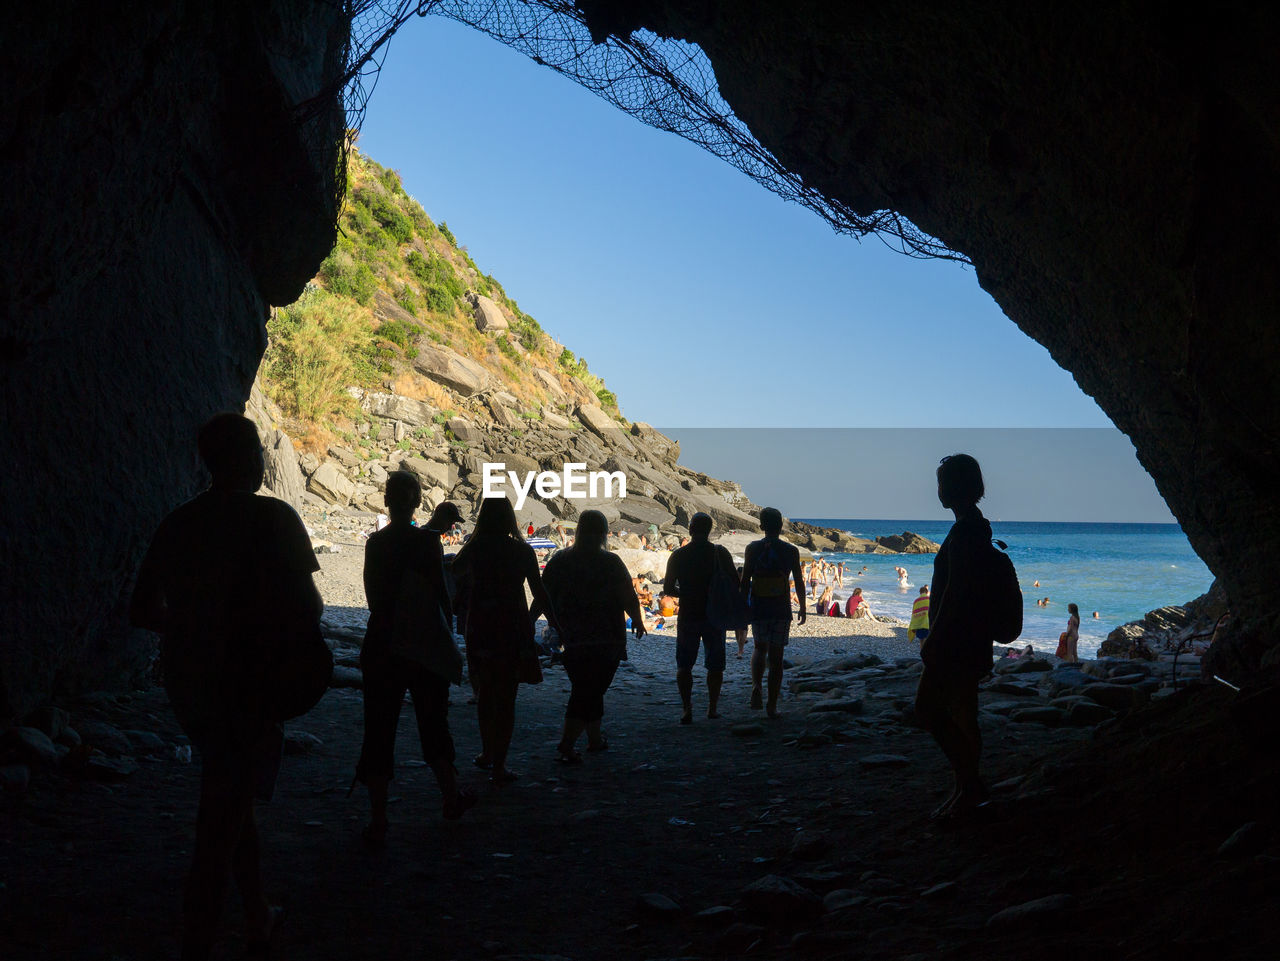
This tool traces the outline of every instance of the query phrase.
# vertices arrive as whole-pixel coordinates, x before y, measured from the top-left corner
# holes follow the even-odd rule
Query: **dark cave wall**
[[[1218,651],[1221,667],[1238,675],[1275,656],[1277,609],[1272,575],[1280,546],[1276,491],[1280,288],[1280,79],[1273,67],[1280,31],[1273,5],[1205,5],[1181,15],[1169,6],[1130,2],[1082,7],[1011,3],[854,3],[581,1],[595,32],[625,34],[639,26],[699,43],[711,58],[723,94],[764,145],[809,183],[863,211],[892,207],[973,260],[981,284],[1020,328],[1044,345],[1128,436],[1195,548],[1224,583],[1238,617],[1235,643]],[[999,377],[998,370],[956,372],[959,387],[966,377]]]
[[[300,121],[291,107],[321,90],[337,70],[347,26],[332,3],[279,0],[273,3],[88,5],[52,3],[8,13],[6,30],[22,44],[6,44],[0,213],[7,230],[0,280],[6,301],[0,353],[2,411],[0,503],[5,513],[0,538],[0,719],[21,714],[57,690],[110,686],[146,669],[150,637],[127,629],[123,611],[139,555],[160,516],[205,484],[194,450],[195,430],[210,414],[243,406],[265,344],[267,304],[291,301],[333,244],[334,177],[344,120],[336,97],[326,97]]]

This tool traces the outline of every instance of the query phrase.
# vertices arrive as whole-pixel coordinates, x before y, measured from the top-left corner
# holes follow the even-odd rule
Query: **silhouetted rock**
[[[1040,924],[1057,919],[1074,907],[1075,901],[1070,894],[1055,894],[1009,907],[991,916],[987,922],[987,926],[997,928],[1013,928],[1031,924]]]
[[[1256,854],[1265,847],[1270,838],[1271,830],[1267,825],[1255,821],[1251,821],[1244,824],[1235,831],[1221,844],[1216,853],[1218,857],[1232,858]]]
[[[1140,689],[1132,686],[1101,682],[1083,687],[1080,693],[1099,704],[1114,710],[1127,710],[1141,705],[1147,700],[1148,695]]]
[[[637,904],[640,909],[651,914],[664,915],[676,915],[682,912],[681,906],[675,901],[666,895],[655,892],[641,893],[637,898]]]
[[[78,723],[78,732],[84,744],[108,755],[122,756],[129,755],[133,749],[131,743],[125,734],[110,724],[101,721],[83,720]]]
[[[25,718],[25,724],[41,731],[56,742],[70,724],[70,715],[65,709],[50,705],[38,709]]]
[[[793,926],[822,913],[824,903],[814,892],[790,879],[777,875],[766,875],[744,888],[741,895],[744,903],[754,916],[766,918],[774,925]]]
[[[341,7],[306,0],[281,0],[266,14],[242,4],[233,11],[146,4],[80,8],[72,19],[41,5],[8,10],[7,33],[27,39],[6,49],[6,75],[22,78],[23,96],[12,98],[6,120],[22,134],[22,150],[10,152],[0,193],[3,221],[40,226],[15,239],[6,267],[4,421],[23,429],[0,431],[3,599],[0,609],[0,719],[20,716],[47,699],[55,684],[72,691],[125,683],[145,672],[155,637],[126,627],[124,612],[137,563],[160,517],[208,483],[193,453],[196,431],[214,412],[243,408],[264,346],[268,305],[292,303],[333,245],[338,157],[345,129],[337,80],[347,33]],[[98,51],[79,61],[84,71],[69,96],[67,53]],[[53,464],[75,464],[52,485],[31,482]]]
[[[58,754],[53,741],[47,734],[35,728],[27,727],[14,727],[5,732],[2,743],[5,748],[12,749],[22,761],[35,766],[55,764],[58,759]]]

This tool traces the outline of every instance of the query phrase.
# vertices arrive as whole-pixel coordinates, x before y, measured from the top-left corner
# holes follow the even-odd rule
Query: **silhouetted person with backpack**
[[[282,912],[266,901],[260,876],[259,841],[252,806],[255,794],[269,800],[280,763],[283,729],[270,717],[269,692],[260,682],[280,631],[295,628],[317,631],[323,604],[310,576],[318,567],[308,536],[297,514],[285,502],[253,493],[261,486],[264,470],[262,450],[254,423],[241,415],[228,413],[215,416],[198,433],[199,452],[212,477],[212,487],[172,512],[159,526],[140,568],[131,608],[132,623],[162,634],[161,665],[173,710],[201,758],[201,783],[194,855],[184,898],[182,961],[209,958],[232,874],[243,900],[249,948],[260,951],[268,945]]]
[[[390,524],[370,536],[365,551],[363,578],[370,615],[359,659],[364,679],[364,737],[356,776],[369,790],[372,817],[362,836],[374,847],[386,841],[388,791],[394,772],[394,742],[405,691],[411,693],[424,760],[433,771],[443,797],[443,817],[454,821],[476,802],[474,796],[460,789],[454,766],[455,748],[448,724],[449,682],[461,683],[461,660],[452,637],[452,611],[444,577],[439,531],[414,527],[412,521],[421,500],[420,484],[412,473],[397,470],[387,478],[385,495]],[[432,517],[445,530],[460,518],[456,507],[445,501]]]
[[[915,705],[916,714],[943,750],[955,773],[955,787],[950,797],[931,814],[935,818],[964,813],[984,804],[989,796],[979,774],[981,738],[978,722],[978,682],[991,671],[993,642],[1012,640],[1021,630],[1021,599],[1013,569],[1007,558],[993,547],[991,527],[976,504],[986,494],[979,463],[969,454],[954,454],[942,459],[936,473],[939,502],[957,518],[936,555],[931,583],[930,630],[921,647],[921,658],[925,666],[920,678]],[[1005,626],[1016,617],[1016,628]]]
[[[754,710],[765,706],[761,690],[766,660],[769,668],[767,711],[769,717],[778,718],[777,704],[783,675],[783,656],[788,642],[792,614],[789,581],[793,582],[799,608],[798,622],[803,625],[806,619],[804,578],[798,548],[780,539],[783,518],[778,510],[772,507],[761,510],[759,521],[764,538],[748,545],[744,553],[742,588],[748,599],[752,632],[755,644],[752,660],[752,688],[750,705]]]
[[[724,547],[709,542],[714,520],[707,514],[698,511],[690,520],[691,542],[671,553],[665,575],[663,590],[665,595],[680,598],[677,626],[677,684],[683,707],[680,724],[692,724],[692,669],[696,662],[699,646],[703,646],[708,692],[708,718],[718,718],[718,705],[726,659],[725,641],[726,631],[708,619],[707,609],[712,579],[718,565],[738,588],[738,576],[732,557]]]

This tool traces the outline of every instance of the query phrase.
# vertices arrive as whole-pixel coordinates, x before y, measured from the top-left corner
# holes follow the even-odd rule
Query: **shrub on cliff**
[[[367,314],[349,300],[317,291],[307,295],[291,306],[274,311],[267,325],[269,344],[263,359],[262,368],[274,399],[290,414],[314,423],[322,422],[349,409],[354,402],[344,388],[368,375],[361,368],[368,365],[367,352],[369,337]]]
[[[334,294],[351,298],[362,304],[369,304],[378,285],[377,278],[368,264],[357,260],[351,251],[336,248],[321,264],[320,275],[327,289]]]

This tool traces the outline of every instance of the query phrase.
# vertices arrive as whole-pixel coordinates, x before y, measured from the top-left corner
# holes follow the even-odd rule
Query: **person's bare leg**
[[[707,717],[713,719],[720,717],[717,708],[723,680],[723,672],[709,672],[707,674],[708,703]]]
[[[204,961],[210,956],[230,881],[233,859],[245,817],[251,810],[251,791],[241,789],[233,777],[203,776],[197,819],[195,848],[183,900],[183,936],[181,954],[182,961]]]
[[[441,793],[442,799],[446,805],[456,802],[460,791],[457,773],[452,763],[444,761],[436,761],[429,764]]]
[[[693,682],[691,670],[677,669],[677,686],[683,707],[683,713],[681,719],[681,724],[691,724],[693,719],[692,710],[692,694]]]
[[[751,662],[752,680],[752,687],[750,703],[750,708],[758,710],[763,708],[762,686],[767,652],[768,647],[759,640],[756,640]]]
[[[573,755],[577,739],[588,727],[587,723],[577,718],[565,717],[562,735],[557,751],[562,755]],[[597,738],[599,722],[595,722],[597,729]]]
[[[930,732],[943,752],[952,768],[954,776],[954,786],[952,792],[942,804],[932,812],[931,817],[937,818],[947,815],[960,804],[964,791],[965,749],[963,743],[963,735],[949,716],[941,716],[929,726]]]
[[[240,836],[233,855],[232,870],[242,900],[248,940],[264,942],[270,939],[274,922],[272,908],[265,896],[261,876],[260,853],[260,843],[251,803],[242,825]]]
[[[515,774],[507,768],[506,762],[514,730],[514,714],[518,685],[513,679],[509,684],[505,683],[496,693],[493,707],[492,752],[493,772],[492,779],[499,783],[515,779]]]
[[[957,751],[956,772],[959,787],[955,807],[961,809],[972,808],[987,801],[989,796],[980,775],[981,733],[978,726],[976,714],[971,718],[967,714],[957,718],[955,724]]]
[[[482,766],[491,767],[493,763],[493,748],[494,730],[493,703],[494,693],[483,685],[474,687],[476,702],[478,727],[481,741],[481,753],[476,762]]]
[[[768,676],[768,696],[766,706],[767,715],[772,718],[780,717],[777,707],[781,687],[783,672],[783,660],[784,648],[779,645],[770,645],[768,656],[769,671]]]
[[[587,735],[589,749],[595,751],[603,750],[607,746],[607,742],[602,733],[602,719],[597,719],[587,723],[585,728]]]

